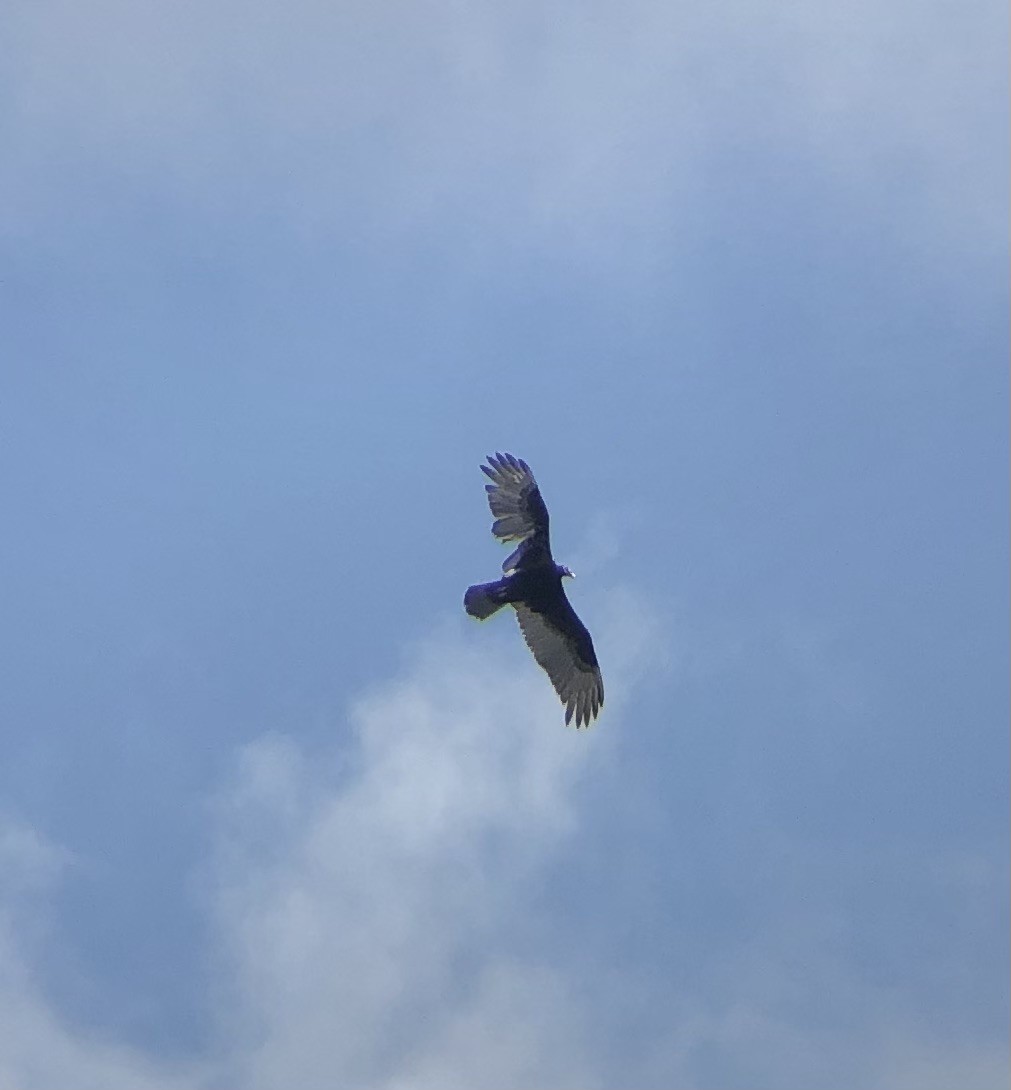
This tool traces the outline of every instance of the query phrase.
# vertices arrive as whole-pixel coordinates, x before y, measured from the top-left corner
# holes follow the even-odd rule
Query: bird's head
[[[568,577],[573,578],[575,577],[575,573],[565,565],[556,565],[556,570],[561,577]]]

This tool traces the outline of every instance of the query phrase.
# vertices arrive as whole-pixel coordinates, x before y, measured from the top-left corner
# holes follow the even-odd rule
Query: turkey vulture
[[[494,521],[491,532],[504,542],[518,541],[515,549],[503,564],[503,579],[469,587],[463,600],[467,614],[483,621],[505,605],[513,605],[524,638],[537,662],[547,673],[565,708],[565,724],[569,724],[574,716],[576,728],[589,724],[603,705],[603,683],[591,638],[566,597],[561,578],[574,574],[567,567],[555,563],[550,550],[548,512],[529,465],[512,455],[495,453],[481,469],[493,483],[485,485]]]

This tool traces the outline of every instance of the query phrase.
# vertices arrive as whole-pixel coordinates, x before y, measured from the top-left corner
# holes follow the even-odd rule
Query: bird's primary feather
[[[488,458],[489,465],[480,467],[492,482],[485,486],[491,511],[495,520],[492,527],[493,534],[504,542],[518,540],[519,544],[503,564],[503,571],[507,572],[525,564],[532,565],[551,562],[548,513],[537,484],[529,467],[525,462],[509,454],[497,454]]]

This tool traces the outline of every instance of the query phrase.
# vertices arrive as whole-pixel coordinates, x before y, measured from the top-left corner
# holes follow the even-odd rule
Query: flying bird
[[[602,679],[591,637],[566,597],[561,580],[574,574],[566,567],[554,562],[549,544],[549,514],[529,465],[512,455],[495,453],[481,469],[492,481],[485,486],[493,518],[492,533],[503,542],[519,542],[502,566],[505,577],[492,582],[470,586],[463,597],[467,614],[482,621],[507,604],[514,607],[522,634],[536,661],[547,673],[565,708],[565,724],[575,719],[576,728],[589,724],[599,711],[604,700]]]

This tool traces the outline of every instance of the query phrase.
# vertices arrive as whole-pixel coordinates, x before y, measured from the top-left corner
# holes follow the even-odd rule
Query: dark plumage
[[[503,564],[504,578],[467,588],[464,599],[465,610],[472,616],[483,621],[505,605],[513,605],[525,640],[539,665],[546,671],[565,708],[566,725],[574,719],[577,727],[588,725],[603,705],[602,679],[590,635],[569,603],[562,585],[562,578],[573,573],[553,560],[549,540],[549,515],[528,464],[510,454],[495,454],[480,468],[493,482],[485,486],[494,521],[491,532],[504,542],[517,541],[517,546]]]

